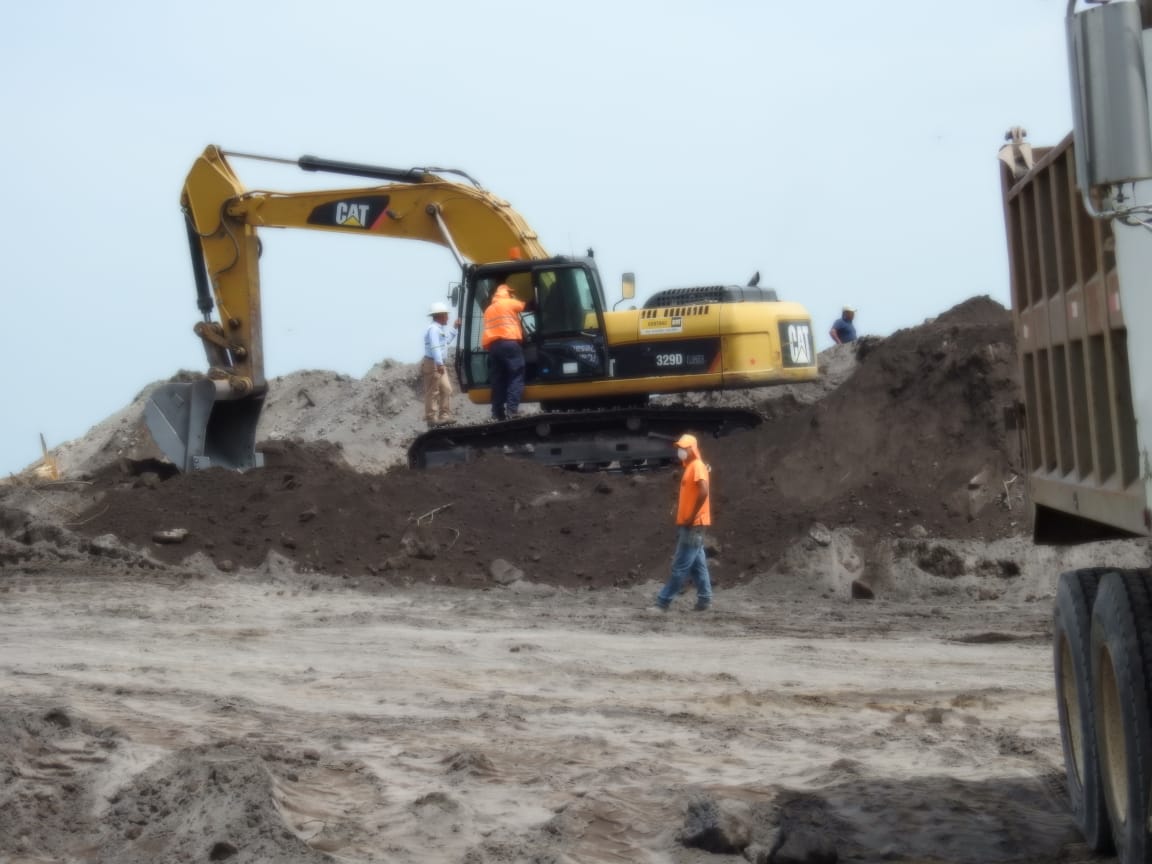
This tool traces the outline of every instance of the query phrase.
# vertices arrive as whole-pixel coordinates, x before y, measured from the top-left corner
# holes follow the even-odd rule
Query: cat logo
[[[813,346],[811,328],[808,323],[786,322],[780,322],[779,327],[781,345],[783,349],[783,363],[784,367],[808,366],[813,364]]]
[[[388,210],[389,196],[383,195],[366,195],[353,199],[332,201],[318,206],[308,215],[308,224],[353,229],[371,230],[382,218],[392,218]]]
[[[810,328],[806,325],[789,325],[789,349],[792,362],[797,365],[809,365],[811,361],[810,340]]]
[[[368,223],[368,215],[369,205],[365,203],[340,201],[335,204],[335,219],[337,224],[349,227],[365,227]]]

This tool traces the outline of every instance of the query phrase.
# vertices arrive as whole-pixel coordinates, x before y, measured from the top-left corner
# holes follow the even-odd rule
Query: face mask
[[[677,454],[680,461],[686,461],[689,454],[687,450],[683,448],[677,448]]]

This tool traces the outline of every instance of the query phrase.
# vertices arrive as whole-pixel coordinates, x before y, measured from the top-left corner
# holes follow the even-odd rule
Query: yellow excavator
[[[395,169],[304,156],[296,160],[229,152],[210,145],[192,166],[181,192],[201,320],[193,329],[204,345],[210,367],[203,378],[159,386],[146,404],[145,419],[160,449],[182,471],[218,466],[242,470],[263,464],[254,436],[267,389],[262,345],[259,228],[286,227],[425,241],[447,247],[461,267],[462,279],[450,297],[463,324],[454,366],[463,391],[478,405],[490,402],[487,354],[481,346],[482,315],[496,286],[506,284],[533,310],[524,314],[526,381],[523,402],[540,404],[542,411],[499,422],[434,429],[416,438],[409,451],[409,464],[420,468],[467,459],[479,451],[496,448],[553,465],[639,468],[667,462],[672,452],[666,439],[688,429],[715,436],[759,424],[760,415],[748,410],[667,405],[649,401],[652,396],[809,381],[818,376],[810,315],[800,304],[779,301],[773,291],[754,284],[666,289],[637,309],[614,311],[608,307],[591,249],[587,257],[550,256],[521,214],[459,170],[436,168]],[[363,188],[287,193],[245,190],[227,157],[288,163],[303,169],[362,177],[383,182]],[[634,298],[634,279],[626,273],[622,281],[623,300]]]

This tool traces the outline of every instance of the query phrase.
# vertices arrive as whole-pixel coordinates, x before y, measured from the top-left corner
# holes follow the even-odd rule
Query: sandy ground
[[[892,601],[853,601],[828,578],[775,574],[718,595],[714,612],[694,614],[686,597],[665,616],[644,609],[656,587],[575,592],[524,583],[490,591],[350,585],[347,580],[298,573],[273,558],[264,569],[229,576],[81,562],[7,569],[0,592],[0,862],[160,861],[621,862],[835,861],[987,862],[1088,860],[1064,805],[1063,770],[1050,670],[1051,561],[1023,569],[1009,589],[975,602],[971,586],[922,585]]]
[[[957,324],[939,323],[870,347],[857,377],[858,345],[821,354],[822,381],[772,393],[713,394],[700,400],[754,406],[769,418],[765,433],[800,418],[807,450],[780,449],[768,475],[799,476],[817,497],[838,455],[873,473],[790,525],[751,517],[714,562],[721,579],[713,612],[694,614],[686,597],[667,616],[647,610],[658,585],[615,581],[607,570],[638,535],[644,563],[637,581],[662,572],[666,543],[635,514],[614,516],[595,488],[591,505],[565,500],[552,518],[573,530],[547,535],[588,580],[492,581],[449,588],[444,558],[421,559],[423,571],[376,568],[344,577],[302,570],[273,550],[260,568],[222,573],[202,550],[180,563],[159,564],[156,550],[83,533],[94,471],[157,454],[140,421],[144,396],[52,454],[65,479],[43,485],[12,477],[0,505],[0,864],[190,864],[202,862],[457,862],[461,864],[905,862],[1095,862],[1075,832],[1067,806],[1051,668],[1050,623],[1057,573],[1081,566],[1150,566],[1148,542],[1038,550],[1010,524],[1024,510],[1020,483],[1003,480],[1005,516],[988,503],[969,513],[998,529],[936,537],[915,521],[938,515],[953,472],[971,497],[973,470],[951,470],[979,444],[998,458],[1007,440],[993,418],[997,394],[1014,393],[1007,347],[997,355],[982,334],[988,303],[975,303]],[[415,367],[384,361],[361,379],[309,370],[276,380],[258,437],[336,444],[352,467],[378,480],[422,427]],[[806,536],[731,580],[736,563],[785,527]],[[884,447],[892,417],[925,434],[920,446]],[[475,543],[476,572],[520,546],[516,536],[504,547]],[[819,402],[844,414],[841,432],[830,416],[797,412]],[[495,507],[466,527],[492,538]],[[931,494],[912,501],[908,477],[930,478]],[[629,525],[628,537],[607,533],[605,522]],[[1008,332],[1000,309],[988,333]],[[483,416],[460,399],[461,420]],[[744,486],[753,512],[762,493]],[[480,485],[480,500],[504,492]]]

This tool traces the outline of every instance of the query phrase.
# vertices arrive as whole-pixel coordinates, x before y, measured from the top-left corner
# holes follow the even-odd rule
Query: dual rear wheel
[[[1087,844],[1095,851],[1106,852],[1115,849],[1121,864],[1142,864],[1152,861],[1152,788],[1152,588],[1148,571],[1085,569],[1062,574],[1058,588],[1054,624],[1054,662],[1059,720],[1062,736],[1070,807]]]

